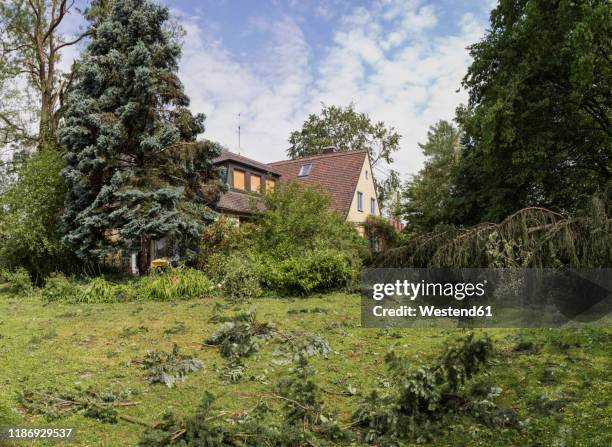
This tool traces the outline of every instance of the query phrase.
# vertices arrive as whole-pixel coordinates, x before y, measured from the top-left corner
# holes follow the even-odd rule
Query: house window
[[[233,188],[236,189],[245,190],[245,184],[246,186],[245,177],[245,171],[234,169],[233,172]]]
[[[273,192],[275,188],[275,181],[271,179],[267,179],[266,182],[266,192]]]
[[[363,193],[359,192],[357,192],[357,205],[358,211],[363,211]]]
[[[365,177],[367,181],[368,178],[368,171],[366,170],[365,173]]]
[[[253,192],[260,192],[261,190],[261,177],[257,175],[251,174],[250,175],[250,190]]]
[[[370,205],[371,203],[371,211],[370,209],[371,214],[376,214],[376,202],[374,198],[371,198]]]
[[[304,177],[309,175],[311,170],[312,164],[308,163],[310,164],[305,164],[300,167],[300,170],[298,174],[298,177]]]

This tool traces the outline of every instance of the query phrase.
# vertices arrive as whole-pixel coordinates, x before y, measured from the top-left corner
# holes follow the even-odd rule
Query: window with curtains
[[[357,205],[358,211],[363,211],[363,193],[359,192],[357,194]]]

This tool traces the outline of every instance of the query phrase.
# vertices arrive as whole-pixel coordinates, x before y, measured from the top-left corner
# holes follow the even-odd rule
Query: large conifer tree
[[[204,115],[193,116],[187,108],[189,101],[177,76],[180,45],[170,28],[168,9],[146,0],[126,0],[114,3],[110,12],[99,25],[95,35],[80,61],[75,85],[69,94],[64,126],[60,130],[60,141],[67,149],[67,167],[64,173],[68,187],[64,220],[67,240],[81,258],[95,258],[120,248],[138,252],[138,264],[141,272],[147,271],[151,260],[150,241],[170,236],[179,236],[185,242],[197,239],[203,220],[210,216],[208,207],[218,199],[217,176],[210,160],[218,153],[217,145],[196,141],[196,136],[204,131]]]

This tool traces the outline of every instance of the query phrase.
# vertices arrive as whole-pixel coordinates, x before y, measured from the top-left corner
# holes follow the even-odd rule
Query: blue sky
[[[319,111],[322,104],[348,105],[353,100],[357,109],[396,128],[403,137],[393,166],[407,179],[422,166],[423,159],[417,144],[425,139],[428,126],[440,119],[452,119],[456,106],[467,99],[466,91],[458,90],[470,60],[465,47],[481,38],[487,26],[492,0],[440,0],[436,1],[400,0],[349,1],[343,0],[201,0],[162,0],[182,24],[186,32],[180,76],[192,101],[192,110],[207,114],[206,137],[220,142],[232,150],[238,150],[237,123],[241,113],[243,155],[265,161],[284,159],[289,133],[300,126],[308,114]],[[383,178],[389,167],[381,167],[378,176]]]

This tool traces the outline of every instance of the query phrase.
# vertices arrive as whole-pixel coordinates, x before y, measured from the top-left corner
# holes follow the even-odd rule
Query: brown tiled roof
[[[216,207],[221,211],[228,211],[243,214],[254,214],[259,211],[263,211],[264,207],[261,198],[248,194],[232,191],[228,191],[221,195]]]
[[[297,181],[304,184],[319,185],[331,198],[331,208],[339,212],[345,218],[349,211],[362,167],[367,154],[367,150],[354,150],[350,151],[337,152],[289,160],[270,163],[281,175],[281,182]],[[310,175],[303,177],[297,177],[301,166],[308,163],[312,164]]]
[[[223,151],[219,156],[212,160],[214,164],[229,160],[251,167],[256,168],[269,173],[280,175],[278,171],[269,165],[257,161],[243,156],[229,151]]]

